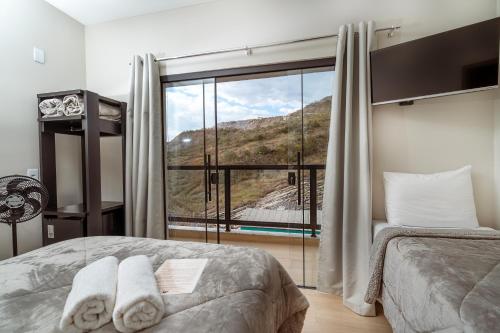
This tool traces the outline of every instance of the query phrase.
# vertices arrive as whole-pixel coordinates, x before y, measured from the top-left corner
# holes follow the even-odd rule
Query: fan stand
[[[17,256],[18,252],[17,243],[17,223],[15,222],[13,222],[11,228],[12,226],[12,236],[13,252],[13,256]]]
[[[22,214],[17,210],[13,212],[12,217],[13,218],[12,223],[12,240],[13,252],[13,256],[17,256],[18,255],[17,236],[17,220],[22,217],[23,214]]]

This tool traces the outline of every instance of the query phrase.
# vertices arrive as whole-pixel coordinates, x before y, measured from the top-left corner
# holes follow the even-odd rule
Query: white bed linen
[[[383,220],[373,220],[373,225],[372,223],[373,229],[373,238],[375,238],[378,233],[382,230],[386,228],[391,226],[387,221]],[[475,228],[475,230],[494,230],[494,229],[487,227],[478,227],[480,228]],[[459,228],[422,228],[424,229],[431,229],[435,230],[438,229],[438,230],[442,229],[446,230],[447,229],[461,229]],[[421,227],[420,227],[397,226],[399,227],[406,228],[421,228]]]

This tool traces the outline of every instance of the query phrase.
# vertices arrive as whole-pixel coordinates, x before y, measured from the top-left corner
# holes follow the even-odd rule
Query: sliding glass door
[[[210,239],[208,231],[216,232],[214,227],[205,222],[209,219],[216,219],[216,194],[211,191],[208,178],[210,167],[214,168],[216,162],[210,157],[215,156],[215,146],[214,83],[213,78],[204,80],[186,81],[169,84],[165,87],[165,109],[166,115],[165,134],[166,142],[165,146],[166,172],[166,192],[169,227],[169,238],[183,240],[206,242]]]
[[[304,273],[304,286],[316,286],[319,241],[322,215],[323,194],[327,147],[328,145],[330,118],[332,99],[333,81],[335,73],[332,68],[316,68],[303,70],[302,74],[303,82],[303,132],[304,194],[304,222],[305,226],[304,259],[306,266]]]
[[[261,248],[273,254],[283,265],[298,285],[314,286],[316,278],[316,258],[321,226],[322,194],[334,72],[332,66],[259,74],[226,76],[200,80],[176,82],[165,84],[166,139],[167,199],[170,239],[220,243]]]
[[[216,80],[217,90],[217,119],[219,162],[219,167],[224,172],[224,221],[226,228],[220,243],[262,248],[271,253],[285,266],[296,283],[302,285],[304,268],[302,250],[303,217],[302,160],[302,113],[301,70],[251,75],[244,75],[220,78]]]

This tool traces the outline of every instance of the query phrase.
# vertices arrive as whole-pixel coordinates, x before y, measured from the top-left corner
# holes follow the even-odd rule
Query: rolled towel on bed
[[[115,304],[118,268],[118,261],[116,257],[107,256],[88,265],[79,271],[74,278],[71,291],[67,298],[60,324],[60,328],[63,332],[72,331],[86,331],[96,329],[111,321],[113,310]]]
[[[55,98],[51,99],[46,99],[40,102],[39,105],[40,112],[44,115],[43,116],[42,118],[53,117],[63,116],[64,114],[64,106],[62,100]]]
[[[84,104],[83,102],[78,95],[68,95],[63,98],[64,112],[65,116],[71,116],[82,115],[84,112]]]
[[[116,305],[113,314],[113,321],[116,329],[121,332],[128,333],[134,332],[157,324],[162,319],[164,312],[164,306],[162,298],[159,291],[150,260],[145,255],[140,255],[127,258],[120,263],[118,270],[118,279]]]

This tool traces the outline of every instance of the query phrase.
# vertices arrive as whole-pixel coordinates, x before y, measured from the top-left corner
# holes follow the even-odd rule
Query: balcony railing
[[[207,167],[196,165],[169,165],[167,170],[205,171],[206,181],[212,183],[220,182],[219,177],[211,175],[223,173],[224,197],[224,208],[223,219],[218,214],[219,218],[201,218],[177,216],[169,214],[169,221],[176,222],[185,222],[189,223],[225,225],[226,232],[231,232],[231,225],[244,226],[250,226],[270,228],[302,229],[311,231],[311,237],[316,237],[317,231],[321,229],[321,225],[318,222],[317,210],[318,202],[318,170],[324,170],[325,165],[315,164],[307,165],[219,165],[218,168],[214,167],[211,171]],[[309,175],[308,179],[309,185],[309,223],[293,223],[270,221],[256,221],[232,219],[231,192],[231,171],[248,171],[250,170],[263,171],[293,171],[298,172],[295,181],[297,186],[298,198],[299,202],[304,210],[303,204],[306,200],[301,195],[302,187],[301,176],[298,170],[308,171]],[[288,180],[290,185],[291,177],[290,179],[290,172]]]

